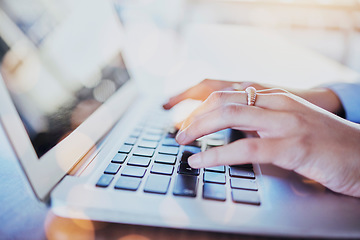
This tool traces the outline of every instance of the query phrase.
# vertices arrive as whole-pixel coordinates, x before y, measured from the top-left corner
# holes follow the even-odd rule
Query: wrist
[[[343,117],[345,116],[343,106],[338,96],[331,90],[327,88],[314,88],[312,89],[300,91],[295,91],[294,93],[299,96],[312,103],[328,111]]]

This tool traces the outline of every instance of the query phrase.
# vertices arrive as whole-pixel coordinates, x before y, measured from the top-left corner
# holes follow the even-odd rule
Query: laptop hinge
[[[68,175],[75,176],[80,176],[83,172],[95,158],[99,153],[102,148],[104,140],[104,138],[102,138],[99,142],[98,144],[97,144],[93,147],[69,170]],[[105,136],[107,135],[106,133]]]

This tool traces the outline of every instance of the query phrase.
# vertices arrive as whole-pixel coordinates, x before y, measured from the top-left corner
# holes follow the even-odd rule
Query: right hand
[[[168,102],[163,105],[163,108],[167,110],[170,109],[180,102],[186,99],[191,99],[204,101],[212,92],[219,91],[234,90],[233,85],[237,84],[239,88],[235,89],[238,90],[244,90],[248,87],[251,86],[258,90],[262,90],[267,89],[274,88],[274,86],[260,84],[252,82],[238,82],[218,80],[205,79],[196,85],[177,95],[169,99]],[[329,89],[325,88],[314,88],[306,90],[286,90],[324,109],[340,116],[344,114],[343,107],[339,99],[336,94]]]
[[[304,176],[314,180],[334,191],[351,196],[360,197],[360,150],[359,146],[360,138],[360,125],[347,121],[288,92],[280,89],[271,89],[257,92],[257,99],[254,106],[247,106],[247,94],[243,91],[220,91],[212,93],[184,122],[178,133],[176,139],[179,144],[186,145],[201,137],[224,129],[231,128],[239,130],[256,132],[259,138],[244,138],[223,146],[211,148],[205,151],[195,154],[188,158],[189,165],[193,168],[204,168],[216,166],[255,163],[271,163],[282,168],[294,171]]]

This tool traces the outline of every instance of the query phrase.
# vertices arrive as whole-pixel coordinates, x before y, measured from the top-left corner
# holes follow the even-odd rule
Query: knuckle
[[[201,83],[206,84],[207,84],[213,81],[212,79],[207,78],[203,80],[202,79]]]
[[[306,135],[302,135],[297,137],[297,143],[300,147],[302,149],[306,151],[309,149],[310,149],[311,143],[310,138]]]
[[[306,135],[302,135],[295,138],[295,142],[294,146],[297,146],[295,151],[293,151],[293,159],[297,165],[297,167],[299,167],[307,157],[311,155],[312,144],[310,138]]]
[[[280,121],[286,123],[285,125],[282,124],[280,125],[278,130],[284,134],[289,135],[293,135],[294,131],[297,133],[300,133],[304,127],[307,121],[305,117],[301,113],[297,112],[283,112],[281,118],[280,116]]]
[[[197,116],[193,116],[188,123],[188,127],[192,129],[193,130],[199,129],[199,127],[201,127],[200,121],[201,123],[201,117]]]
[[[255,156],[257,156],[259,151],[259,144],[258,146],[257,142],[253,141],[246,141],[245,146],[246,151],[245,153],[247,157],[248,155],[249,159],[251,159]]]
[[[212,102],[216,103],[221,102],[224,97],[224,92],[220,91],[214,91],[216,92],[212,92],[209,97],[208,99],[211,103]]]
[[[242,110],[240,105],[232,103],[227,103],[223,105],[221,113],[224,118],[233,118],[241,112],[241,110]]]
[[[202,83],[206,83],[209,82],[209,79],[204,79],[200,82]]]
[[[283,107],[287,108],[293,106],[295,100],[291,97],[290,93],[286,92],[279,92],[281,93],[277,93],[276,96],[278,100],[278,104]]]
[[[256,89],[256,85],[259,85],[253,82],[245,81],[240,84],[242,85],[244,89],[248,87],[255,87]]]
[[[298,112],[293,112],[291,115],[290,120],[292,124],[292,126],[298,129],[299,130],[303,129],[304,124],[305,126],[306,120],[306,119],[303,114],[302,114]]]

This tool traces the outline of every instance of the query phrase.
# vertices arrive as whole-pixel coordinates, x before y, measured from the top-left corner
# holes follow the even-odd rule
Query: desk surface
[[[158,82],[157,85],[169,95],[200,80],[206,76],[215,78],[239,80],[257,80],[264,82],[297,86],[308,86],[338,79],[353,80],[358,77],[356,73],[336,63],[302,48],[293,46],[288,42],[272,33],[268,33],[255,29],[230,26],[198,26],[189,29],[185,38],[188,43],[185,48],[178,48],[186,52],[181,54],[180,60],[174,61],[177,67],[166,73],[159,71],[165,67],[151,65],[155,62],[151,57],[146,60],[153,63],[149,65],[145,63],[134,67],[144,76],[151,76],[158,79],[170,79],[169,82]],[[54,216],[44,204],[36,200],[26,179],[6,138],[4,131],[0,127],[0,238],[25,239],[52,239],[65,238],[87,239],[98,238],[137,239],[141,240],[152,239],[224,239],[263,239],[259,237],[243,236],[227,234],[202,232],[116,224],[70,220]],[[157,58],[165,56],[156,53]],[[150,83],[143,82],[145,88]],[[159,62],[164,64],[164,59]],[[136,62],[136,58],[130,61]],[[288,79],[293,76],[292,80]]]

